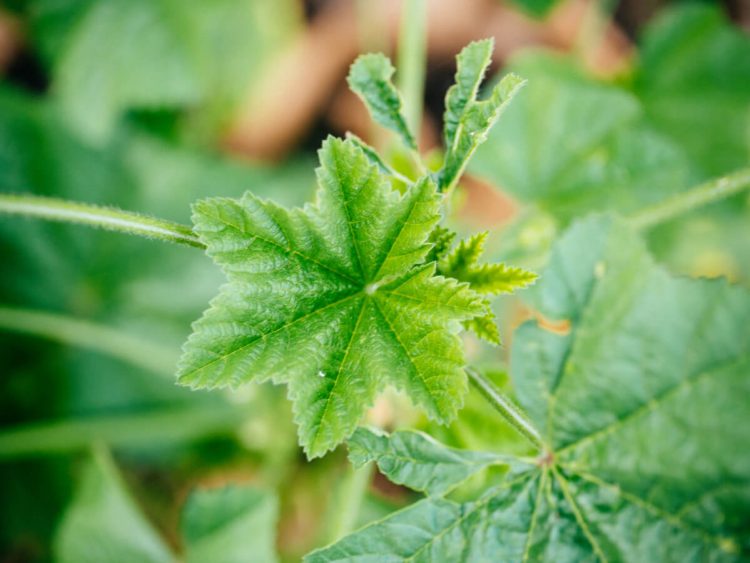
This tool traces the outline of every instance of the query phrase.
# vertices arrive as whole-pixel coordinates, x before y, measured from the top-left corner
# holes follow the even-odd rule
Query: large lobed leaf
[[[55,561],[75,563],[117,563],[130,562],[153,563],[172,563],[178,561],[224,563],[272,563],[276,561],[275,542],[278,505],[276,497],[270,491],[246,486],[229,486],[219,489],[194,491],[188,499],[182,515],[183,558],[174,554],[131,498],[114,464],[105,452],[98,452],[88,462],[81,484],[58,529],[55,550]]]
[[[576,224],[560,241],[541,284],[537,287],[536,305],[550,319],[568,321],[571,330],[550,332],[532,320],[521,327],[514,338],[512,373],[520,401],[544,436],[547,449],[532,466],[513,463],[503,483],[491,487],[476,501],[459,503],[434,495],[307,557],[312,562],[375,558],[386,561],[738,561],[750,554],[750,428],[747,405],[750,394],[750,294],[721,281],[675,279],[654,263],[640,242],[625,226],[602,217]],[[444,491],[475,471],[477,463],[468,451],[457,455],[420,435],[410,436],[410,456],[401,455],[397,465],[388,457],[403,450],[404,437],[396,433],[385,446],[379,436],[369,455],[390,478],[417,489],[436,478]],[[445,456],[453,461],[449,474],[435,462]],[[361,459],[364,441],[357,437],[353,450]]]
[[[194,206],[194,225],[209,254],[225,271],[230,280],[200,321],[196,322],[179,367],[179,382],[196,387],[216,387],[269,379],[288,384],[302,444],[310,457],[320,456],[352,433],[363,412],[383,386],[389,383],[403,390],[435,420],[450,420],[462,403],[466,387],[462,346],[456,334],[461,322],[485,313],[483,300],[464,284],[434,274],[434,263],[422,264],[429,248],[428,237],[439,218],[440,197],[430,179],[420,180],[402,196],[391,189],[389,181],[353,142],[328,139],[320,152],[319,187],[316,205],[287,210],[248,194],[240,200],[217,198],[205,200]]]

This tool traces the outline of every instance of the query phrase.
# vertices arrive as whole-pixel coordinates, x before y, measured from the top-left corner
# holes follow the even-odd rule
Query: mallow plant
[[[197,389],[213,389],[266,381],[286,385],[301,446],[309,459],[320,457],[345,442],[353,465],[374,464],[390,481],[425,494],[423,499],[307,555],[306,561],[736,561],[750,552],[747,517],[750,506],[750,377],[750,294],[724,281],[675,278],[653,260],[637,232],[656,222],[745,188],[748,174],[713,181],[630,217],[596,215],[577,222],[556,242],[542,277],[512,265],[484,261],[485,231],[461,240],[445,223],[446,206],[471,157],[525,81],[508,73],[483,97],[478,94],[494,45],[488,40],[471,43],[458,55],[456,78],[445,99],[442,166],[428,169],[418,153],[415,133],[404,114],[401,95],[391,81],[395,69],[383,54],[363,55],[352,65],[348,81],[378,124],[393,131],[412,170],[398,172],[376,150],[353,135],[325,140],[320,150],[315,201],[291,210],[247,192],[242,198],[208,198],[194,203],[192,228],[110,208],[22,195],[0,195],[2,212],[82,223],[202,248],[228,279],[193,327],[177,369],[177,383]],[[420,432],[359,426],[367,409],[388,385],[400,390],[432,420],[445,424],[459,415],[470,383],[528,443],[527,453],[453,449]],[[510,370],[516,400],[506,397],[480,370],[467,365],[461,332],[471,332],[492,346],[502,343],[491,305],[494,296],[528,287],[525,294],[534,315],[513,333]],[[275,506],[253,492],[230,491],[191,499],[185,532],[189,549],[219,549],[221,527],[205,524],[225,504],[267,526]],[[454,494],[455,488],[490,467],[494,470],[475,497]],[[168,549],[157,547],[136,554],[143,561],[170,560]],[[118,505],[135,523],[134,509],[118,497]],[[99,455],[99,475],[111,462]]]

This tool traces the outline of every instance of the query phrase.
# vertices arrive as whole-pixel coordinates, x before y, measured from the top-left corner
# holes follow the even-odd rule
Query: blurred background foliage
[[[168,561],[179,555],[189,561],[244,561],[242,554],[255,553],[259,561],[290,560],[414,499],[412,492],[348,469],[343,450],[309,465],[300,455],[284,391],[263,384],[225,393],[192,392],[175,386],[171,374],[181,343],[223,279],[201,252],[77,227],[2,217],[0,221],[0,425],[0,561]],[[352,131],[388,152],[389,136],[371,125],[364,108],[344,84],[347,67],[362,50],[397,54],[401,1],[291,0],[3,0],[0,13],[0,191],[34,193],[137,210],[188,223],[191,202],[204,196],[236,196],[247,190],[289,205],[305,202],[314,188],[315,151],[326,134]],[[542,266],[552,241],[571,221],[591,212],[631,213],[702,182],[748,165],[750,154],[750,6],[742,0],[721,2],[542,0],[432,0],[427,3],[427,71],[421,151],[439,155],[442,100],[455,72],[454,54],[471,39],[496,37],[495,73],[513,70],[529,81],[477,155],[453,202],[450,221],[458,230],[492,229],[490,257],[533,268]],[[746,285],[750,275],[750,205],[746,196],[738,196],[649,231],[650,249],[673,271],[694,276],[724,276]],[[410,426],[425,429],[452,445],[483,449],[525,447],[473,390],[459,419],[448,428],[431,426],[399,394],[387,394],[367,416],[369,422],[388,428]],[[528,313],[518,299],[502,298],[498,306],[506,344],[493,350],[467,339],[471,361],[488,369],[497,383],[512,393],[505,372],[510,332]],[[250,522],[259,532],[252,537],[236,532]],[[361,506],[351,505],[357,489],[366,491]],[[471,494],[472,483],[455,495]]]

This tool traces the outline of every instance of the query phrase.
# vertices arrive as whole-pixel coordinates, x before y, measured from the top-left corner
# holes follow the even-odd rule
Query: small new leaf
[[[364,102],[368,108],[373,119],[381,125],[398,133],[408,148],[416,150],[417,146],[414,137],[410,131],[402,111],[402,101],[400,95],[391,81],[395,69],[388,58],[381,53],[361,55],[352,65],[347,79],[350,87]]]
[[[390,384],[403,390],[435,420],[449,421],[461,405],[466,388],[462,345],[457,335],[462,322],[485,313],[483,299],[465,284],[435,274],[435,263],[423,263],[429,249],[428,238],[438,220],[441,197],[431,179],[423,178],[402,196],[390,187],[390,181],[354,142],[328,139],[320,152],[319,185],[316,204],[289,210],[247,194],[240,200],[214,197],[194,205],[194,228],[211,255],[230,278],[201,320],[196,322],[179,367],[179,382],[195,387],[218,387],[265,380],[288,384],[301,443],[310,457],[320,456],[352,434],[363,412],[383,386]]]
[[[444,190],[453,185],[459,178],[478,146],[486,140],[487,134],[508,104],[524,84],[524,80],[513,74],[506,75],[493,89],[487,100],[477,100],[478,90],[490,62],[494,44],[492,38],[472,43],[465,47],[457,57],[457,70],[454,84],[447,92],[444,119],[444,138],[446,153],[443,166],[437,176],[439,190]]]
[[[527,286],[536,280],[537,274],[515,267],[509,267],[502,263],[486,264],[477,264],[484,250],[484,246],[488,233],[480,232],[462,241],[449,253],[445,248],[441,251],[438,266],[439,273],[469,284],[474,291],[486,294],[508,293]],[[485,314],[464,322],[464,328],[472,331],[480,338],[492,344],[500,345],[501,339],[489,301],[483,299]]]
[[[438,271],[443,275],[451,277],[470,284],[472,289],[480,293],[492,294],[509,293],[517,289],[521,289],[533,283],[537,277],[535,273],[515,267],[509,267],[501,263],[477,264],[484,250],[484,244],[488,235],[486,231],[475,234],[468,239],[462,240],[452,252],[445,254],[438,264]]]
[[[413,431],[399,431],[388,435],[376,430],[359,428],[348,441],[350,461],[357,467],[373,461],[377,464],[379,470],[393,482],[430,495],[444,495],[476,473],[491,465],[515,463],[513,458],[489,452],[476,452],[447,448],[424,433]]]

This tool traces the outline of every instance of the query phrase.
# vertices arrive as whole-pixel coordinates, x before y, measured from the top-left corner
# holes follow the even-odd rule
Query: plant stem
[[[4,330],[31,335],[92,350],[121,360],[131,365],[153,372],[172,376],[178,358],[168,350],[151,342],[99,324],[62,315],[17,308],[0,307],[0,330]]]
[[[735,195],[746,189],[750,188],[750,168],[745,168],[723,177],[712,180],[667,199],[654,205],[645,208],[629,217],[628,221],[635,229],[648,229],[698,208]]]
[[[398,61],[398,76],[399,88],[404,98],[404,112],[407,123],[417,138],[419,137],[423,107],[425,69],[426,65],[426,0],[405,0],[402,15],[399,40]]]
[[[357,469],[352,468],[339,489],[338,500],[334,521],[331,526],[329,539],[333,543],[355,530],[361,506],[369,488],[374,467],[373,463],[368,463]]]
[[[29,195],[1,194],[0,199],[0,213],[4,213],[46,219],[54,221],[77,223],[130,234],[201,248],[206,248],[188,226],[135,213],[112,208],[51,198]]]
[[[544,445],[539,433],[532,425],[515,405],[498,390],[496,386],[481,373],[473,368],[467,367],[466,370],[470,381],[477,389],[513,428],[522,435],[533,445],[540,450],[544,450]]]
[[[45,455],[82,450],[97,442],[103,442],[110,446],[135,447],[162,447],[167,443],[187,442],[214,435],[231,432],[247,418],[247,411],[240,407],[222,402],[209,405],[192,405],[185,407],[172,407],[152,412],[45,422],[7,428],[0,431],[0,459]]]

